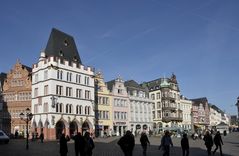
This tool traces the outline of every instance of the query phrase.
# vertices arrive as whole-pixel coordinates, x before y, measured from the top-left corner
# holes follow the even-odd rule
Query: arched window
[[[87,114],[87,106],[85,106],[85,114]]]
[[[69,113],[72,113],[73,111],[72,107],[73,108],[72,104],[71,103],[69,106]]]
[[[81,106],[79,106],[79,114],[82,114],[83,107]]]
[[[60,103],[60,107],[59,112],[63,112],[63,105],[64,104]]]
[[[69,109],[68,108],[69,104],[67,104],[66,107],[66,112],[67,114]]]
[[[88,106],[88,114],[90,114],[90,106]]]
[[[76,109],[76,114],[79,114],[79,106],[77,104]]]
[[[59,104],[57,102],[56,107],[56,112],[59,112]]]

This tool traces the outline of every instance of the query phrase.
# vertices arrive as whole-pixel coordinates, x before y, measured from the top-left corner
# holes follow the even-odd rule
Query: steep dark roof
[[[111,81],[106,82],[108,90],[112,91],[113,85],[115,84],[115,80],[111,80]]]
[[[74,38],[71,36],[54,28],[53,28],[50,35],[45,51],[46,56],[54,56],[59,57],[65,59],[69,61],[74,61],[79,63],[82,64],[77,48],[75,44]]]

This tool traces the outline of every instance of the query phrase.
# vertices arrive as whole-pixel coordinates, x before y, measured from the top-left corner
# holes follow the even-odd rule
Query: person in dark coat
[[[170,135],[169,132],[170,131],[165,131],[165,135],[163,136],[161,140],[161,144],[159,148],[159,149],[162,148],[163,148],[164,154],[163,152],[163,156],[169,156],[170,152],[170,145],[173,146],[172,140]]]
[[[69,141],[69,137],[65,137],[65,134],[63,133],[60,138],[60,155],[63,156],[67,156],[68,151],[67,142]]]
[[[131,156],[133,155],[133,151],[135,144],[135,140],[133,134],[132,135],[131,131],[127,130],[129,131],[126,131],[126,133],[123,137],[122,136],[118,142],[118,144],[121,148],[125,156]]]
[[[82,152],[81,151],[83,150],[79,150],[83,148],[82,145],[84,145],[84,139],[82,139],[83,137],[79,131],[73,138],[75,145],[75,156],[78,156],[79,154],[80,153],[81,156],[85,155],[83,154],[81,154]]]
[[[44,138],[44,134],[45,133],[41,132],[40,137],[41,143],[43,143]]]
[[[181,140],[181,145],[183,156],[189,156],[189,143],[188,138],[186,132],[184,135],[183,133],[183,138]]]
[[[143,148],[143,156],[146,156],[147,146],[147,145],[151,145],[150,144],[149,140],[145,132],[142,132],[140,140],[142,148]]]
[[[219,146],[220,151],[220,155],[222,156],[223,155],[222,152],[222,147],[223,143],[220,132],[218,130],[216,134],[214,137],[214,143],[216,147],[214,151],[213,152],[214,155],[217,150]]]
[[[205,145],[207,149],[208,156],[212,155],[211,154],[211,150],[213,145],[213,141],[212,137],[209,132],[210,131],[207,131],[203,139],[205,143]]]
[[[93,139],[90,137],[90,133],[89,132],[85,132],[84,138],[85,140],[85,146],[84,144],[85,151],[85,155],[83,156],[92,156],[92,152],[95,146],[94,143]]]

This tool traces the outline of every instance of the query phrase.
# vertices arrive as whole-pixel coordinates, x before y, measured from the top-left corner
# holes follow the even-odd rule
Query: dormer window
[[[76,56],[74,56],[73,59],[76,63],[78,60]]]
[[[67,40],[66,41],[65,39],[64,44],[66,47],[70,45],[69,44]]]
[[[60,56],[64,56],[63,51],[61,49],[59,53]]]

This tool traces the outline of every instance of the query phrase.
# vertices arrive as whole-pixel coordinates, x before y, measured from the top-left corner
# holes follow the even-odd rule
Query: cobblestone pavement
[[[25,140],[12,140],[7,144],[0,144],[0,156],[59,156],[59,143],[56,141],[51,141],[40,143],[39,141],[29,142],[29,148],[28,152],[25,148]],[[93,152],[93,156],[124,156],[117,144],[118,137],[113,137],[111,138],[96,138],[95,141],[96,147]],[[232,133],[225,137],[223,137],[224,144],[223,149],[224,156],[239,156],[239,132],[235,133]],[[190,140],[190,156],[205,156],[207,155],[203,140]],[[162,151],[157,149],[160,142],[160,137],[149,137],[151,145],[148,149],[147,154],[149,156],[158,156],[162,155]],[[171,148],[170,155],[173,156],[181,156],[180,138],[173,138],[174,147]],[[142,149],[139,143],[139,137],[136,137],[136,145],[134,151],[134,156],[142,156]],[[74,144],[72,140],[68,144],[68,156],[74,156]],[[219,156],[219,152],[214,155]],[[216,147],[214,145],[213,149]]]

